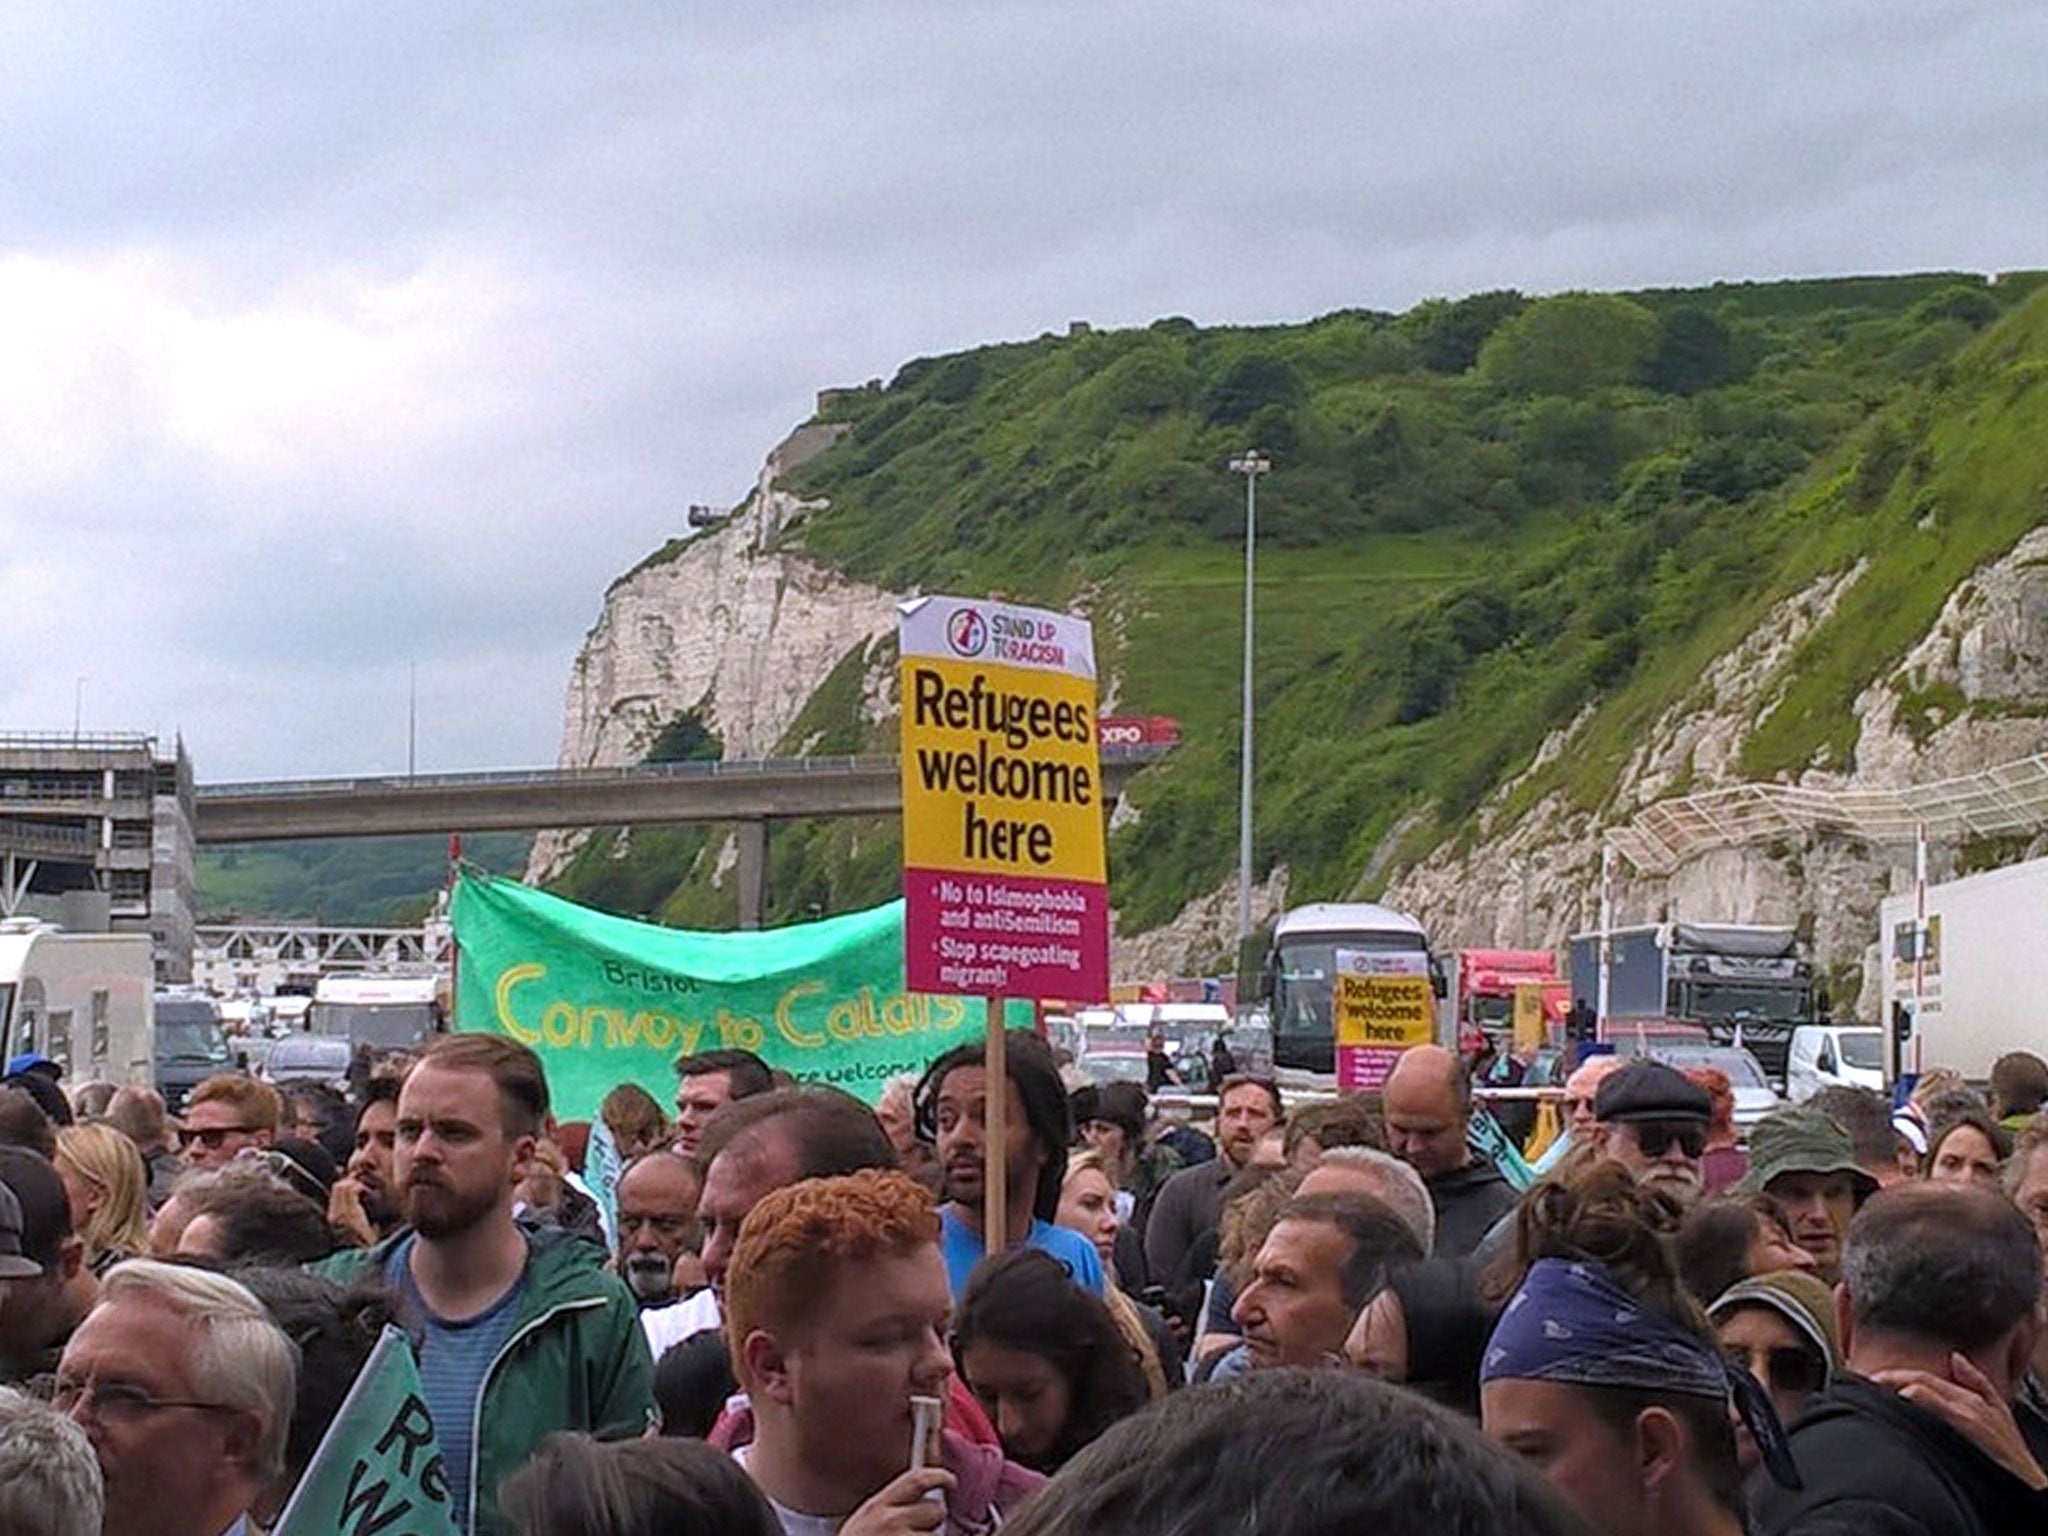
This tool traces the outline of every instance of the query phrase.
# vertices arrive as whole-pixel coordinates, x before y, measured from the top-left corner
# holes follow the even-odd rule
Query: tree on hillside
[[[1654,350],[1644,370],[1644,380],[1651,388],[1668,393],[1688,395],[1736,381],[1747,374],[1751,363],[1737,337],[1719,317],[1695,306],[1679,306],[1664,314]]]
[[[1277,405],[1290,408],[1300,402],[1303,393],[1300,380],[1289,362],[1269,352],[1257,351],[1246,354],[1231,366],[1209,393],[1207,419],[1214,425],[1228,425],[1245,422],[1264,406]]]
[[[1611,295],[1572,293],[1538,301],[1499,327],[1480,350],[1479,369],[1493,383],[1515,392],[1574,395],[1638,380],[1654,345],[1658,328],[1656,317],[1640,303]]]
[[[1500,325],[1521,311],[1527,302],[1519,292],[1499,289],[1453,301],[1430,299],[1414,307],[1397,321],[1397,329],[1414,343],[1421,366],[1436,372],[1461,374],[1475,364],[1483,344]]]
[[[1918,303],[1908,314],[1909,321],[1922,325],[1945,319],[1959,320],[1974,329],[1980,329],[1997,318],[2002,311],[1998,299],[1984,288],[1958,284],[1943,289]]]

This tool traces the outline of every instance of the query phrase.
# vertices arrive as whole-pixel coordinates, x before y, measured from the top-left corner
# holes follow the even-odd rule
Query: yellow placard
[[[1523,983],[1515,985],[1513,1003],[1513,1039],[1516,1050],[1531,1051],[1540,1049],[1545,1044],[1546,1030],[1543,1009],[1543,986],[1539,983]]]
[[[1060,672],[908,654],[901,663],[905,867],[946,872],[1021,875],[1049,879],[1101,883],[1106,877],[1104,814],[1097,737],[1094,679]]]
[[[1336,979],[1335,1012],[1337,1045],[1404,1049],[1432,1042],[1435,1032],[1433,1000],[1427,975],[1368,975],[1340,972]]]

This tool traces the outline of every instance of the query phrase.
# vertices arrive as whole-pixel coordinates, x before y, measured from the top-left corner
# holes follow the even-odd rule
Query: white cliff
[[[1418,914],[1444,945],[1525,944],[1550,948],[1596,922],[1602,834],[1658,799],[1741,782],[1735,759],[1743,738],[1783,688],[1795,647],[1862,574],[1860,566],[1820,581],[1778,607],[1743,644],[1710,667],[1690,693],[1663,714],[1633,753],[1613,797],[1596,816],[1552,793],[1511,823],[1502,816],[1512,785],[1499,789],[1480,810],[1480,834],[1464,847],[1445,845],[1395,880],[1386,899]],[[2048,750],[2048,529],[2038,529],[1956,589],[1927,635],[1855,702],[1859,731],[1852,764],[1803,774],[1801,783],[1834,788],[1892,788],[1969,774]],[[1856,1000],[1853,972],[1871,960],[1880,899],[1910,880],[1912,850],[1826,836],[1708,852],[1688,861],[1666,879],[1643,877],[1617,861],[1615,920],[1643,921],[1669,916],[1807,925],[1819,964],[1837,977],[1840,1004]],[[1544,745],[1538,761],[1569,750],[1583,719]],[[1955,870],[1958,849],[1935,849],[1932,872],[1938,879]]]
[[[827,425],[803,426],[770,455],[751,494],[731,518],[646,562],[613,585],[574,662],[567,691],[560,766],[613,766],[640,762],[657,735],[676,717],[691,711],[720,737],[727,759],[770,756],[819,683],[849,651],[893,630],[895,594],[857,582],[783,547],[780,535],[811,507],[782,485],[783,476],[831,444],[842,429]],[[527,867],[530,880],[552,876],[575,845],[577,834],[538,837]]]
[[[785,474],[835,441],[840,427],[802,427],[770,455],[756,486],[732,518],[659,554],[612,586],[574,664],[565,703],[562,766],[637,763],[663,728],[689,711],[718,734],[730,759],[774,753],[818,685],[855,647],[863,648],[862,713],[872,723],[894,713],[894,594],[850,579],[792,550],[783,535],[814,509],[782,484]],[[1518,781],[1499,786],[1474,814],[1476,824],[1397,875],[1383,898],[1422,917],[1440,944],[1553,947],[1596,922],[1603,834],[1657,800],[1738,783],[1741,743],[1784,690],[1801,640],[1826,621],[1865,571],[1861,564],[1823,578],[1779,605],[1742,643],[1712,664],[1640,739],[1607,802],[1589,811],[1557,791],[1516,812]],[[1859,730],[1852,761],[1811,770],[1801,782],[1832,787],[1896,787],[1967,774],[2048,749],[2048,528],[2039,529],[1959,586],[1926,636],[1856,701]],[[1617,922],[1673,917],[1805,924],[1840,996],[1875,938],[1877,902],[1910,879],[1910,851],[1833,838],[1716,851],[1691,860],[1668,878],[1645,878],[1622,866],[1615,884]],[[1237,899],[1234,881],[1192,896],[1172,923],[1114,937],[1113,970],[1121,980],[1209,971],[1233,950]],[[1578,748],[1592,708],[1541,745],[1525,777]],[[1376,890],[1395,849],[1428,815],[1416,809],[1389,836],[1357,884]],[[575,848],[574,835],[537,839],[528,877],[547,879]],[[1265,921],[1287,905],[1288,870],[1279,868],[1254,893],[1255,917]],[[1122,616],[1106,602],[1096,614],[1113,643]],[[1937,849],[1934,875],[1952,873],[1959,850]],[[1119,679],[1103,678],[1104,707],[1113,707]]]

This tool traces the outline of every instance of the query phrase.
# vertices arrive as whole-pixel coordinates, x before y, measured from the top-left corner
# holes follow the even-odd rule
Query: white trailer
[[[0,921],[0,1061],[27,1052],[38,1052],[63,1065],[68,1082],[152,1083],[154,1061],[153,1018],[154,980],[153,943],[146,933],[73,933],[34,918],[18,917]]]
[[[1946,1065],[1979,1082],[1988,1079],[1993,1062],[2008,1051],[2027,1050],[2048,1058],[2048,1010],[2042,1003],[2042,956],[2048,953],[2048,859],[2038,859],[1925,887],[1925,925],[1916,920],[1916,897],[1910,892],[1884,899],[1881,908],[1880,959],[1884,1020],[1894,1029],[1911,1028],[1902,1046],[1901,1070],[1909,1073]]]

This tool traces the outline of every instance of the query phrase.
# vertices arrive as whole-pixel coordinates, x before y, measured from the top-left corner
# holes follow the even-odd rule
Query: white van
[[[30,916],[0,920],[0,1061],[29,1051],[46,1055],[63,1067],[71,1082],[149,1083],[152,1075],[154,966],[151,939],[147,934],[73,933]]]
[[[1825,1086],[1842,1085],[1870,1088],[1882,1092],[1886,1088],[1883,1030],[1877,1026],[1833,1024],[1799,1026],[1794,1030],[1789,1049],[1786,1088],[1787,1100],[1802,1103]]]

